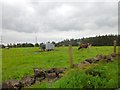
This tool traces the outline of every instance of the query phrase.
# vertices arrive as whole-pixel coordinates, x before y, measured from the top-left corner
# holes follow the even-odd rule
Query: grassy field
[[[59,80],[55,82],[50,83],[46,82],[39,83],[35,85],[32,86],[32,88],[118,88],[118,66],[117,62],[118,64],[117,59],[115,62],[106,64],[102,63],[100,63],[97,65],[93,65],[83,70],[82,70],[78,68],[76,68],[68,70],[67,74],[66,72],[64,76],[65,77],[63,77]],[[89,72],[91,71],[92,72],[96,72],[100,73],[101,76],[100,76],[96,74],[96,76],[93,76],[85,73]]]
[[[33,75],[33,68],[37,68],[35,67],[42,68],[61,67],[65,67],[69,68],[69,58],[68,47],[59,47],[54,50],[55,51],[45,52],[40,52],[36,54],[35,51],[39,50],[37,49],[39,48],[18,48],[2,49],[2,77],[3,81],[11,79],[18,79],[18,80],[22,77],[26,75]],[[88,69],[93,70],[102,70],[106,73],[103,74],[104,78],[94,77],[93,77],[84,73],[88,70],[70,69],[68,70],[64,77],[57,81],[52,83],[42,82],[42,84],[40,84],[32,86],[33,87],[43,88],[47,87],[56,88],[62,88],[60,87],[69,88],[74,87],[78,88],[91,87],[91,82],[94,82],[93,84],[96,85],[93,87],[99,88],[99,86],[102,87],[117,87],[118,78],[117,75],[118,75],[117,72],[118,67],[117,66],[117,61],[116,59],[113,63],[107,64],[100,63],[98,66],[93,66]],[[76,49],[79,47],[73,47],[73,63],[79,63],[87,58],[90,58],[95,56],[98,54],[106,54],[104,55],[111,54],[113,51],[113,47],[111,46],[99,46],[97,47],[92,47],[88,49],[78,50]],[[109,74],[109,70],[111,68],[112,71],[109,75],[105,74],[108,72]],[[110,82],[108,84],[104,85],[106,82]],[[113,76],[114,75],[113,79],[111,76],[111,75]],[[100,83],[95,82],[96,81],[96,80]],[[84,85],[82,84],[84,81]],[[104,68],[103,66],[104,64]],[[115,80],[117,81],[114,81]]]

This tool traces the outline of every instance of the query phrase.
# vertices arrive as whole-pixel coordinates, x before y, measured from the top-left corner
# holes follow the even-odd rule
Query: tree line
[[[56,45],[54,46],[59,46],[57,47],[62,46],[67,46],[71,45],[74,46],[78,46],[82,43],[89,43],[93,45],[94,46],[112,46],[113,45],[113,41],[116,40],[117,41],[117,45],[120,45],[120,35],[104,35],[100,36],[92,37],[84,38],[84,37],[80,39],[66,39],[57,43],[53,41],[52,43]],[[7,47],[11,48],[24,47],[39,47],[41,43],[34,43],[36,44],[28,43],[21,43],[13,44],[9,43],[11,44],[7,44]],[[2,44],[0,47],[5,48],[5,45]]]
[[[12,43],[14,44],[11,43],[9,44],[6,45],[6,46],[2,44],[1,47],[3,48],[7,47],[11,48],[15,48],[20,47],[18,48],[23,47],[39,47],[39,44],[38,43],[34,44],[30,43],[16,43],[18,44]]]
[[[84,37],[80,39],[67,39],[57,43],[57,46],[70,46],[68,45],[76,46],[80,45],[82,43],[89,43],[93,45],[94,46],[112,46],[113,45],[113,41],[116,40],[117,41],[117,45],[120,45],[120,35],[104,35],[100,36],[92,37],[84,38]]]

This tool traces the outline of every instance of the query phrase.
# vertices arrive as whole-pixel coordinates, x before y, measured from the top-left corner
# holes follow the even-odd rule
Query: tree
[[[5,48],[5,45],[1,44],[3,45],[0,45],[0,48]]]
[[[120,39],[120,35],[114,35],[110,34],[112,35],[105,35],[101,36],[99,35],[95,37],[91,37],[85,38],[84,37],[80,39],[71,39],[69,40],[67,39],[60,42],[56,43],[57,46],[64,46],[62,45],[67,46],[70,44],[74,46],[77,46],[79,41],[79,43],[89,43],[93,45],[94,46],[112,46],[113,44],[113,40],[117,40],[117,45],[120,45],[120,41],[119,43]]]
[[[13,44],[13,47],[16,48],[18,46],[15,44]]]
[[[35,43],[35,47],[39,47],[39,44],[37,43]]]
[[[13,47],[11,42],[9,46],[11,49]]]

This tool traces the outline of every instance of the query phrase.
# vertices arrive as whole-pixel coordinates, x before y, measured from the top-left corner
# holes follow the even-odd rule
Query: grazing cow
[[[78,49],[78,50],[82,48],[88,48],[92,45],[88,43],[86,44],[81,44],[79,48]]]

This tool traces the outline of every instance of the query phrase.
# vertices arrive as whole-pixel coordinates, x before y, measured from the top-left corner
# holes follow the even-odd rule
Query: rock
[[[11,90],[9,89],[16,90],[21,90],[23,86],[23,85],[20,81],[16,80],[8,80],[10,81],[5,81],[2,85],[2,90],[8,90],[6,89]]]
[[[34,78],[31,76],[24,76],[21,80],[22,84],[24,84],[24,86],[31,86],[33,84]]]
[[[93,62],[92,58],[88,58],[90,59],[85,59],[85,61],[91,64],[92,62],[93,64]]]
[[[47,73],[65,73],[63,72],[67,69],[65,68],[52,68],[45,71]]]
[[[65,70],[66,70],[66,68],[52,68],[45,71],[47,77],[52,77],[48,75],[56,75],[57,78],[59,78],[60,77],[59,74],[64,73]],[[52,73],[52,74],[51,74]],[[54,73],[54,74],[53,74]]]
[[[55,72],[60,73],[64,73],[66,69],[67,68],[57,68],[56,67]]]
[[[59,78],[57,74],[55,73],[46,73],[46,77],[48,80],[52,79]]]
[[[104,55],[100,54],[101,55],[96,55],[96,58],[99,60],[103,60],[104,59]]]
[[[67,69],[65,68],[49,68],[51,69],[45,70],[45,78],[49,79],[47,80],[53,79],[60,78],[62,73],[65,73],[63,72]]]
[[[86,61],[82,61],[79,65],[78,63],[78,67],[82,68],[87,65],[92,64],[90,63],[89,62],[85,60]]]
[[[34,78],[33,83],[35,83],[38,77],[39,79],[40,77],[40,81],[44,79],[45,79],[45,73],[43,69],[39,68],[34,68]]]
[[[78,64],[73,64],[73,67],[78,67]]]
[[[105,55],[104,54],[103,59],[107,59],[107,55]]]
[[[51,68],[46,70],[39,68],[34,68],[34,78],[33,83],[37,82],[35,81],[38,80],[39,77],[40,81],[46,78],[50,78],[55,77],[59,78],[59,74],[61,73],[65,73],[63,72],[67,69],[65,68]]]
[[[51,68],[47,70],[45,70],[45,73],[54,73],[56,68]]]
[[[105,60],[108,62],[109,62],[113,61],[113,57],[110,55],[108,55]]]
[[[84,63],[80,63],[78,66],[78,67],[82,68],[86,65]]]
[[[59,74],[59,78],[63,77],[64,74]]]
[[[81,62],[81,64],[91,64],[89,62],[85,60],[86,61]]]
[[[78,66],[78,67],[82,68],[87,65],[88,65],[92,64],[86,61],[81,62]]]
[[[39,77],[44,77],[45,73],[43,70],[44,69],[39,68],[35,68],[34,71],[34,76]]]
[[[116,54],[112,53],[111,55],[114,59],[116,56]]]
[[[95,57],[93,59],[93,63],[97,63],[101,60],[99,58]]]

